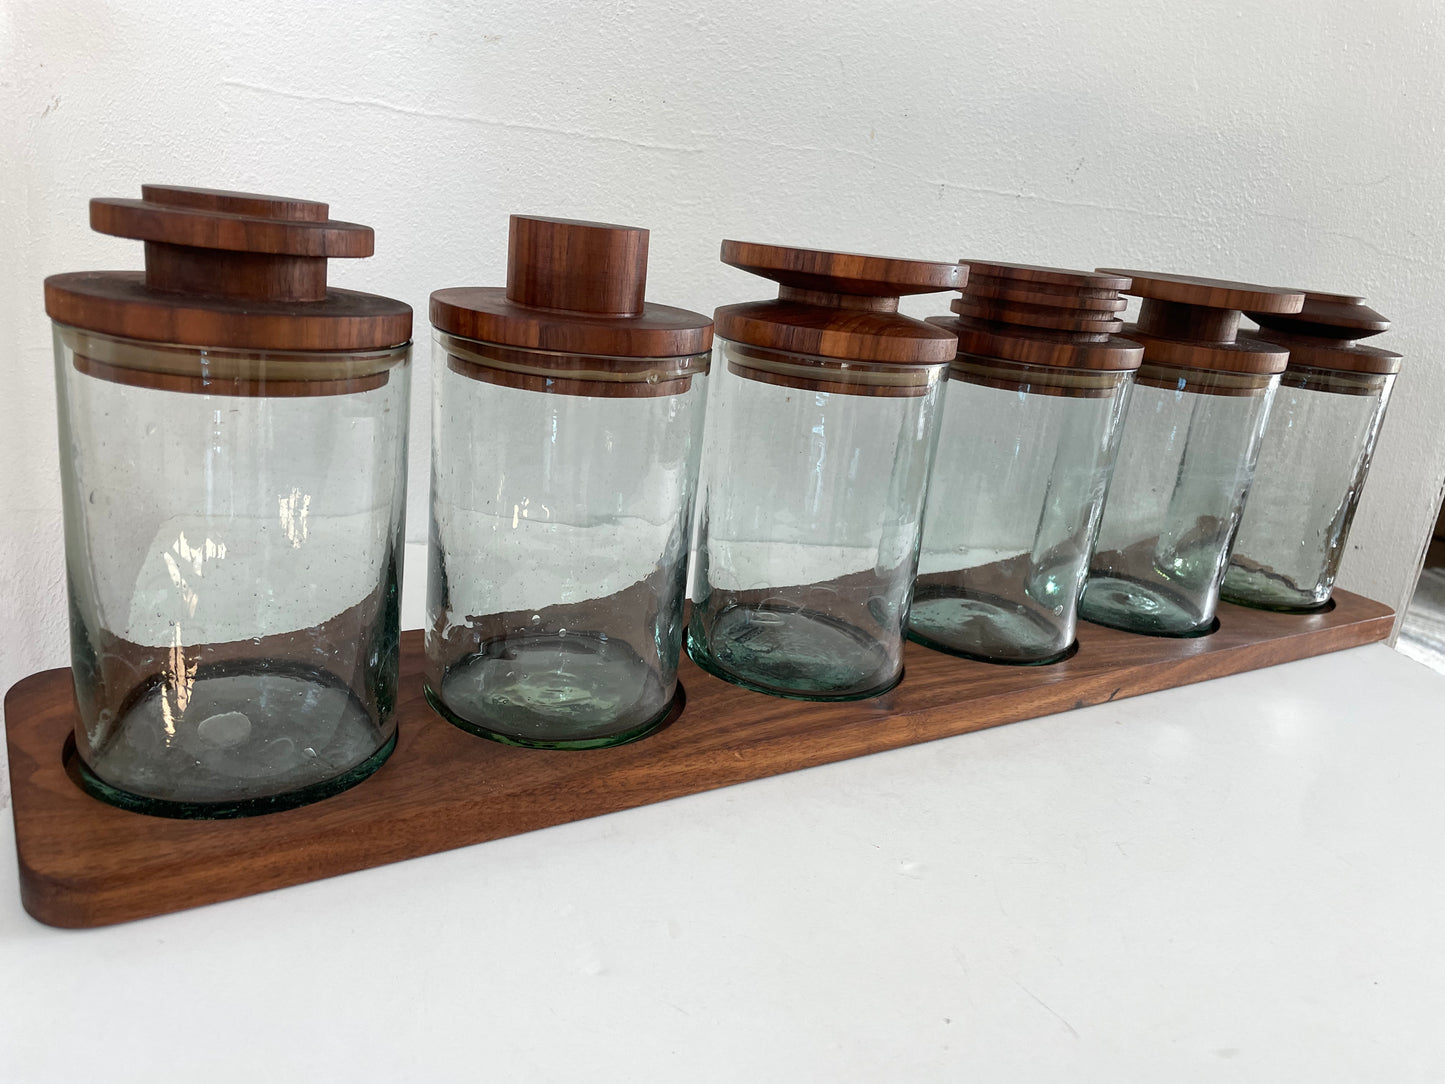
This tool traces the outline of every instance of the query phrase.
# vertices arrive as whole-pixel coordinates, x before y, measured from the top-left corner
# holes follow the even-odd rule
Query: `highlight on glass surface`
[[[723,241],[723,262],[780,283],[778,299],[723,307],[716,311],[718,335],[700,488],[689,654],[701,667],[734,683],[774,695],[808,699],[857,699],[881,694],[900,680],[905,621],[917,559],[924,496],[934,447],[940,394],[956,346],[953,334],[897,313],[899,295],[953,289],[967,273],[956,264],[894,259]]]
[[[1137,324],[1126,326],[1123,334],[1145,346],[1124,420],[1116,462],[1080,604],[1081,618],[1132,632],[1171,636],[1201,635],[1213,631],[1221,581],[1254,473],[1260,438],[1288,353],[1285,348],[1238,332],[1241,311],[1297,313],[1303,303],[1303,293],[1242,283],[1126,270],[1100,269],[1133,279],[1127,292],[1143,298]]]
[[[1289,349],[1290,357],[1263,436],[1253,490],[1246,506],[1222,586],[1222,597],[1237,604],[1291,612],[1316,610],[1328,605],[1401,358],[1397,353],[1358,342],[1388,329],[1390,322],[1355,296],[1308,293],[1299,314],[1248,313],[1260,325],[1259,336]]]
[[[426,691],[433,708],[462,729],[509,744],[569,750],[619,744],[647,735],[669,720],[675,709],[691,519],[708,379],[712,322],[701,314],[644,302],[648,232],[634,227],[512,216],[506,288],[452,288],[432,294],[435,365]]]
[[[1119,336],[1127,277],[1018,264],[967,260],[968,281],[951,306],[958,316],[929,321],[959,337],[958,352],[950,369],[925,515],[919,568],[909,618],[909,637],[929,647],[993,663],[1044,664],[1066,657],[1074,649],[1077,603],[1113,466],[1120,423],[1143,346]]]
[[[91,794],[130,810],[175,817],[226,817],[283,809],[330,795],[361,781],[383,762],[394,746],[399,657],[398,587],[402,560],[411,309],[400,301],[326,287],[327,257],[370,255],[371,229],[329,219],[327,205],[278,197],[145,185],[142,200],[100,199],[91,202],[91,224],[102,232],[146,241],[146,271],[61,274],[46,280],[46,307],[54,322],[72,660],[78,715],[74,736],[77,774]]]

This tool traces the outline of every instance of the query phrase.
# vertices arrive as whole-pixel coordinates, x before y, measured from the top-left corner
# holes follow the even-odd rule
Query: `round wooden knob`
[[[434,291],[430,303],[431,322],[439,331],[489,344],[591,356],[595,359],[684,357],[708,350],[712,341],[712,321],[699,313],[645,302],[648,230],[635,227],[514,214],[510,219],[507,287],[457,287]]]
[[[513,215],[510,220],[506,298],[515,304],[529,307],[616,317],[639,317],[644,310],[649,232],[645,229],[612,224],[541,217]]]

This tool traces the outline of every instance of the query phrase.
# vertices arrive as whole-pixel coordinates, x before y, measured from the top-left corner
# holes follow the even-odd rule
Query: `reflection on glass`
[[[265,380],[245,380],[248,365],[264,371],[300,364],[293,356],[258,357],[207,350],[206,365],[235,375],[197,390],[174,390],[147,368],[199,362],[199,355],[63,328],[56,331],[73,668],[80,718],[75,741],[88,787],[107,800],[141,811],[187,816],[221,816],[283,807],[330,793],[372,770],[392,745],[398,664],[397,596],[402,540],[408,383],[407,348],[328,361],[372,371],[361,390],[340,394],[266,394]]]

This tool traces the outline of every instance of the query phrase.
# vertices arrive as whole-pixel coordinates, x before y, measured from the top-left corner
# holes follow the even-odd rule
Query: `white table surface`
[[[10,816],[0,829],[0,1081],[514,1080],[946,1081],[1445,1080],[1445,679],[1381,644],[783,776],[212,907],[95,931],[52,931],[20,909]]]

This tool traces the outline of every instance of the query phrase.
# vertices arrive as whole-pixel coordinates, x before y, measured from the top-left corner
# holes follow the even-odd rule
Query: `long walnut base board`
[[[1139,636],[1082,624],[1077,655],[1053,666],[1021,668],[970,662],[908,644],[905,680],[889,693],[870,701],[824,704],[776,699],[728,685],[682,660],[686,707],[673,725],[636,744],[607,750],[568,752],[521,750],[470,736],[435,716],[422,697],[422,633],[404,633],[399,745],[390,760],[371,778],[343,794],[299,809],[238,821],[177,821],[120,811],[85,795],[66,773],[61,757],[74,712],[69,670],[52,670],[21,680],[5,697],[7,736],[23,904],[37,920],[61,927],[101,926],[222,901],[862,755],[1308,657],[1384,639],[1392,627],[1393,611],[1364,597],[1337,591],[1332,612],[1305,616],[1268,613],[1223,605],[1215,634],[1187,641]]]

